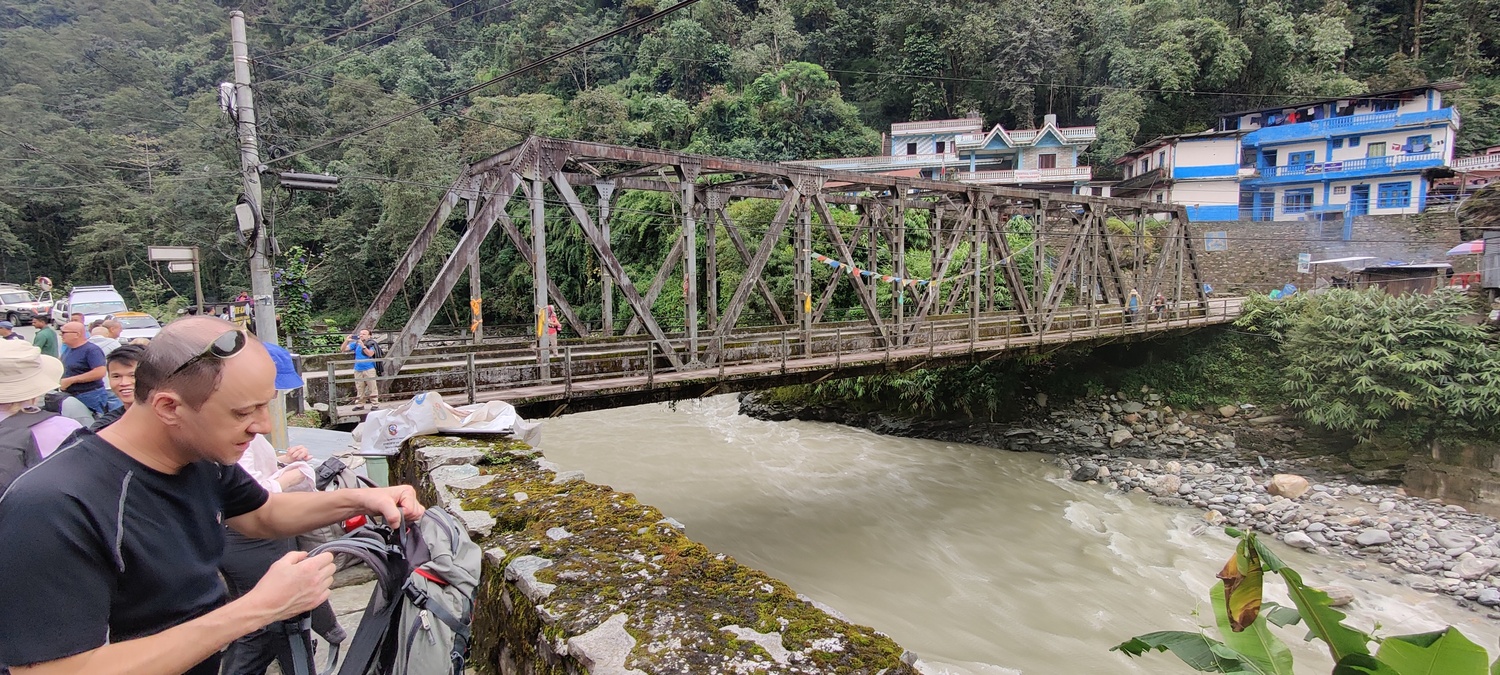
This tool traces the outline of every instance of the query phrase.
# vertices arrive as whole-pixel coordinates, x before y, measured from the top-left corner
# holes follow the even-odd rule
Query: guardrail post
[[[835,355],[836,359],[835,364],[835,370],[841,368],[841,348],[842,342],[841,331],[841,327],[836,327],[835,340]]]
[[[936,324],[929,321],[929,350],[928,357],[931,358],[935,352],[935,340]]]
[[[654,372],[655,350],[655,342],[648,342],[647,357],[646,361],[647,369],[647,389],[651,389],[654,384]]]
[[[467,354],[466,363],[466,390],[468,403],[472,405],[476,402],[477,390],[477,368],[475,354],[471,352]]]
[[[717,349],[718,361],[718,377],[721,382],[724,378],[725,368],[725,354],[724,337],[720,336],[718,339]]]
[[[787,360],[789,349],[787,334],[784,329],[781,334],[781,366],[780,370],[781,374],[785,374],[787,367]]]
[[[336,365],[331,358],[326,365],[326,371],[328,396],[327,400],[329,408],[330,418],[336,421],[338,419],[337,400],[337,392],[335,376]]]

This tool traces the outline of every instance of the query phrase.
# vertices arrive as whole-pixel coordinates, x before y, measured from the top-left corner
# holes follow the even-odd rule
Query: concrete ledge
[[[630,495],[585,482],[580,472],[560,472],[536,452],[517,442],[436,437],[410,440],[393,467],[396,475],[417,486],[425,501],[457,511],[486,553],[476,612],[472,665],[480,675],[646,675],[686,673],[839,673],[871,675],[915,674],[920,662],[885,635],[832,616],[779,581],[685,537],[680,524]],[[459,457],[475,464],[454,464]]]

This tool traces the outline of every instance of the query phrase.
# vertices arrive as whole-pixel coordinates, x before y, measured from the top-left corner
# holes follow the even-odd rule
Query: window
[[[1386,154],[1386,142],[1373,142],[1367,145],[1367,157],[1371,158],[1380,157],[1384,157]]]
[[[1132,167],[1128,165],[1124,169],[1124,179],[1128,179],[1132,178]]]
[[[942,141],[937,141],[935,144],[935,152],[938,154],[944,154],[945,150],[945,143]]]
[[[1342,195],[1346,194],[1348,189],[1347,186],[1336,186],[1332,188],[1332,194],[1337,195]]]
[[[1360,145],[1361,137],[1357,136],[1353,136],[1348,139],[1348,146],[1352,148]]]
[[[1304,151],[1302,152],[1292,152],[1287,154],[1287,166],[1296,166],[1310,164],[1314,162],[1314,151]]]
[[[1150,158],[1148,157],[1140,160],[1139,167],[1141,175],[1147,173],[1150,169]]]
[[[1283,213],[1302,213],[1312,210],[1313,190],[1310,188],[1302,189],[1286,190],[1283,195]]]
[[[1413,136],[1407,138],[1404,148],[1407,153],[1423,153],[1430,152],[1432,148],[1432,139],[1430,134],[1425,135]]]
[[[1335,149],[1340,149],[1344,147],[1344,139],[1333,139],[1331,147]]]
[[[1050,153],[1046,154],[1038,154],[1038,169],[1052,169],[1056,168],[1056,163],[1057,155],[1055,154]]]
[[[1255,165],[1257,151],[1253,148],[1242,149],[1241,162],[1241,167],[1254,167]]]
[[[1394,111],[1398,108],[1399,102],[1395,100],[1382,99],[1384,100],[1379,100],[1373,101],[1372,108],[1373,112],[1383,112]]]
[[[1410,206],[1411,196],[1411,183],[1407,182],[1378,184],[1377,203],[1377,208],[1405,208]]]
[[[918,151],[918,144],[914,142],[910,142],[906,144],[906,155],[916,155]]]
[[[1155,203],[1164,203],[1164,193],[1158,192],[1155,196]]]
[[[1157,164],[1160,167],[1165,167],[1166,163],[1166,152],[1167,151],[1163,150],[1158,153],[1158,157]]]
[[[1278,165],[1278,150],[1263,150],[1261,154],[1262,161],[1261,164],[1262,167],[1274,167]]]

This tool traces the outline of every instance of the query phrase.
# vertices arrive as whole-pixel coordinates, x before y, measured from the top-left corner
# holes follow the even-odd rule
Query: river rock
[[[1476,601],[1481,605],[1489,607],[1500,606],[1500,590],[1493,588],[1486,588],[1479,591]]]
[[[1315,548],[1317,544],[1306,533],[1299,531],[1293,531],[1286,534],[1283,540],[1286,545],[1303,550]]]
[[[1099,476],[1101,466],[1090,462],[1086,462],[1081,464],[1073,471],[1071,476],[1072,480],[1082,482],[1096,480]]]
[[[1134,438],[1132,432],[1128,429],[1121,428],[1116,430],[1109,435],[1109,445],[1113,448],[1118,447],[1128,442]]]
[[[1275,474],[1267,487],[1268,493],[1294,500],[1300,498],[1312,488],[1306,478],[1293,474]]]
[[[1273,415],[1256,417],[1248,420],[1248,423],[1253,426],[1265,426],[1282,422],[1285,418],[1281,416]]]
[[[1351,604],[1355,598],[1353,590],[1345,587],[1337,586],[1329,586],[1322,589],[1330,598],[1329,606],[1334,607],[1341,607]]]
[[[1356,543],[1364,547],[1369,547],[1387,544],[1392,541],[1390,534],[1383,530],[1369,528],[1360,533],[1356,538]]]
[[[1166,462],[1165,469],[1166,473],[1176,475],[1181,473],[1182,468],[1180,462],[1174,460]]]
[[[1142,417],[1137,413],[1127,413],[1120,417],[1121,422],[1128,425],[1135,425],[1139,423]]]
[[[1434,533],[1434,538],[1440,547],[1446,549],[1461,549],[1466,551],[1474,547],[1476,543],[1473,538],[1466,534],[1461,532],[1450,530],[1445,530]]]
[[[1464,580],[1476,580],[1486,576],[1500,566],[1500,560],[1490,558],[1467,557],[1459,559],[1451,570]]]
[[[1122,407],[1123,413],[1132,414],[1138,413],[1146,407],[1141,403],[1132,401],[1125,403]]]
[[[1224,418],[1233,418],[1238,411],[1237,406],[1227,405],[1219,408],[1217,411],[1220,416]]]

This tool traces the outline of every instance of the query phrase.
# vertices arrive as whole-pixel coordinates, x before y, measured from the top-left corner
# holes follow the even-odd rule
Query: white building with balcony
[[[797,161],[786,163],[836,170],[891,174],[921,178],[1019,187],[1071,193],[1077,192],[1093,178],[1090,167],[1079,163],[1080,155],[1096,138],[1095,127],[1058,127],[1055,115],[1046,115],[1040,129],[1008,130],[998,124],[986,132],[982,118],[975,114],[965,118],[893,124],[889,138],[889,155]]]
[[[1237,220],[1241,178],[1254,173],[1240,165],[1242,131],[1211,131],[1164,136],[1131,150],[1114,162],[1122,171],[1122,180],[1112,187],[1114,196],[1185,205],[1190,221]]]

